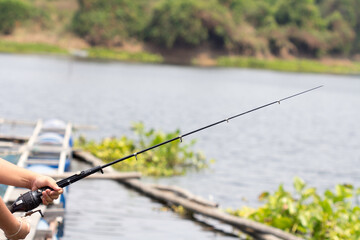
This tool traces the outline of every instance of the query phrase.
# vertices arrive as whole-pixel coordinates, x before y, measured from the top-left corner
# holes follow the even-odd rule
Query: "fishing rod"
[[[179,140],[182,142],[182,139],[187,136],[217,125],[226,122],[228,122],[233,119],[267,107],[276,104],[280,104],[280,102],[284,101],[317,89],[323,87],[322,85],[295,94],[266,104],[252,109],[219,121],[197,129],[184,134],[173,138],[158,144],[113,161],[109,163],[91,168],[77,173],[67,178],[61,180],[57,182],[57,185],[62,188],[63,188],[84,178],[97,172],[103,173],[103,169],[110,166],[128,159],[134,157],[136,160],[138,155],[148,151],[166,144]],[[40,210],[36,211],[30,211],[39,206],[42,202],[41,196],[43,191],[52,188],[44,187],[34,191],[29,191],[19,196],[15,202],[11,205],[9,209],[11,213],[18,212],[27,212],[24,216],[29,216],[35,212],[39,212],[42,214]]]

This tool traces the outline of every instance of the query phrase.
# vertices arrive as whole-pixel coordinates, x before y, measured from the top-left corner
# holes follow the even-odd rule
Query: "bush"
[[[133,37],[141,37],[144,29],[148,20],[149,13],[147,13],[149,1],[143,0],[131,1],[133,0],[108,0],[104,1],[94,0],[79,0],[80,7],[78,11],[75,15],[72,22],[72,30],[77,34],[93,45],[104,45],[108,46],[119,45],[126,39]]]
[[[329,46],[330,50],[334,53],[343,53],[341,52],[348,54],[353,46],[353,42],[356,36],[354,31],[353,30],[350,26],[348,22],[346,22],[342,16],[338,11],[334,11],[327,19],[328,23],[328,27],[331,32],[331,36],[328,42],[329,42]]]
[[[359,19],[360,0],[308,0],[304,1],[294,0],[170,0],[78,0],[80,7],[72,20],[72,30],[91,44],[103,46],[117,46],[130,39],[143,40],[170,48],[181,46],[190,47],[197,47],[205,43],[219,49],[232,51],[232,53],[256,56],[263,56],[274,55],[286,58],[290,56],[321,57],[328,54],[346,55],[355,54],[360,50],[360,17]],[[4,2],[13,2],[8,0],[0,0]]]
[[[7,34],[11,34],[13,31],[15,27],[17,22],[20,22],[26,20],[30,18],[31,8],[31,7],[28,3],[18,0],[0,0],[0,33]]]
[[[356,189],[351,185],[336,185],[335,192],[327,190],[322,197],[317,193],[315,188],[307,188],[305,182],[299,178],[294,178],[294,184],[295,194],[286,191],[281,184],[277,191],[272,194],[265,192],[260,195],[259,199],[265,201],[265,205],[257,209],[245,207],[239,210],[227,210],[234,215],[244,217],[273,226],[300,236],[306,239],[359,239],[360,235],[360,221],[359,217],[360,211],[358,204],[360,189]]]
[[[197,46],[206,41],[214,42],[221,47],[231,44],[231,35],[234,28],[233,22],[229,11],[216,0],[199,0],[195,1],[191,0],[178,0],[174,1],[170,0],[163,0],[157,4],[152,15],[151,21],[147,29],[147,39],[155,42],[168,48],[172,48],[176,45]]]

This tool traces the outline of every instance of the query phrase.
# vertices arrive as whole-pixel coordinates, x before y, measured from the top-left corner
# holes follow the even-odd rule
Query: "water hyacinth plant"
[[[233,215],[247,218],[273,226],[300,236],[306,239],[360,239],[360,208],[358,205],[358,198],[360,193],[360,189],[356,189],[351,185],[336,185],[335,191],[327,190],[322,196],[317,193],[315,188],[310,187],[308,188],[302,179],[295,177],[294,182],[295,195],[287,191],[286,192],[282,184],[273,194],[264,191],[258,198],[266,203],[261,207],[256,209],[245,207],[241,209],[237,210],[228,209],[227,211]]]
[[[191,170],[197,170],[205,168],[209,166],[203,153],[199,152],[194,152],[192,149],[196,141],[186,142],[175,141],[143,153],[137,156],[137,161],[134,157],[112,167],[120,171],[140,171],[144,175],[157,177],[164,176],[182,175]],[[94,155],[106,162],[110,162],[128,155],[132,154],[141,150],[179,136],[180,132],[179,130],[169,133],[165,133],[161,131],[152,129],[146,130],[143,123],[133,123],[132,130],[137,134],[137,139],[130,139],[125,136],[118,138],[107,138],[98,143],[94,141],[87,141],[83,138],[79,138],[77,145],[83,149],[90,152]]]

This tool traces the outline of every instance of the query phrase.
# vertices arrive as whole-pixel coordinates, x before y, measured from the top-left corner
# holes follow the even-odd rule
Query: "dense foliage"
[[[80,8],[73,19],[73,30],[92,44],[97,45],[112,45],[121,44],[122,40],[129,38],[156,43],[162,46],[169,48],[180,46],[198,46],[207,43],[222,49],[249,55],[273,55],[285,57],[290,55],[316,57],[322,56],[326,54],[347,55],[352,55],[360,52],[360,0],[306,0],[302,1],[294,0],[204,0],[153,0],[149,1],[115,0],[79,0]]]
[[[67,28],[59,31],[72,31],[92,45],[102,47],[114,47],[130,41],[145,42],[158,45],[162,48],[195,47],[207,46],[224,52],[254,56],[277,56],[282,57],[295,56],[299,57],[344,56],[353,56],[360,53],[360,0],[251,0],[152,0],[72,0],[78,2],[78,7],[74,8],[69,17],[64,9],[51,9],[46,1],[40,4],[36,1],[16,0],[0,0],[0,34],[8,34],[25,21],[32,19],[31,25],[49,28],[56,28],[56,22],[64,18],[67,22]],[[73,19],[69,23],[67,19]]]
[[[10,34],[14,29],[16,24],[29,18],[30,18],[31,11],[31,7],[28,3],[18,0],[0,0],[0,33],[5,34]]]
[[[80,7],[79,11],[75,14],[72,25],[73,30],[78,34],[87,40],[90,44],[107,46],[120,45],[126,39],[132,38],[133,36],[142,37],[143,31],[150,16],[149,10],[151,1],[145,0],[139,0],[135,1],[131,0],[108,0],[104,1],[100,0],[79,0]]]
[[[139,171],[148,176],[169,176],[185,174],[187,170],[198,170],[207,167],[207,163],[204,155],[200,152],[194,152],[190,149],[195,144],[195,140],[189,143],[177,141],[173,142],[143,153],[135,158],[129,159],[113,166],[120,171]],[[158,144],[165,141],[179,136],[180,134],[178,130],[171,133],[165,133],[161,131],[155,131],[154,129],[146,130],[142,123],[135,123],[132,128],[139,138],[134,140],[124,136],[117,138],[107,138],[98,143],[94,141],[87,141],[83,138],[80,138],[77,144],[82,148],[90,152],[107,163],[123,157],[127,156],[144,149]]]
[[[161,1],[154,7],[152,19],[147,28],[148,32],[147,37],[150,40],[164,45],[169,48],[171,48],[175,45],[191,45],[195,46],[207,41],[211,41],[215,42],[221,46],[225,46],[229,45],[232,38],[232,29],[234,28],[229,11],[216,0],[200,0],[196,1],[190,0],[179,0],[175,1]]]
[[[265,201],[264,205],[257,209],[245,207],[239,210],[227,210],[234,215],[244,217],[276,227],[301,236],[307,239],[360,239],[360,212],[359,201],[360,189],[355,189],[350,185],[336,185],[334,192],[329,190],[325,191],[323,197],[317,193],[315,188],[308,188],[301,178],[295,178],[294,181],[295,194],[285,191],[284,187],[280,185],[277,191],[272,194],[265,192],[260,195],[260,200]]]

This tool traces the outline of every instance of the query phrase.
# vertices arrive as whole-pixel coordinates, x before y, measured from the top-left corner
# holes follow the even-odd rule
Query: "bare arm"
[[[36,190],[42,187],[50,186],[54,191],[48,190],[44,192],[46,196],[42,196],[50,203],[53,201],[47,197],[55,199],[62,193],[62,189],[58,187],[54,179],[47,177],[17,166],[5,160],[0,158],[0,183],[2,184],[26,188],[33,190]],[[48,204],[45,201],[44,204]]]
[[[42,197],[43,204],[48,204],[53,202],[53,200],[58,198],[60,194],[62,194],[63,190],[57,186],[55,180],[49,177],[38,174],[23,168],[19,167],[0,158],[0,183],[3,184],[26,188],[33,190],[48,186],[54,190],[46,189],[48,190],[44,191]],[[11,213],[6,206],[2,199],[0,197],[0,227],[10,239],[24,239],[29,232],[30,228],[24,219],[16,219]]]
[[[22,239],[26,237],[30,230],[30,228],[25,219],[18,219],[13,216],[8,209],[1,198],[0,199],[0,227],[4,232],[6,236],[10,239]]]
[[[2,184],[31,189],[36,178],[40,176],[39,174],[30,171],[23,168],[21,168],[5,160],[0,158],[0,183]]]

